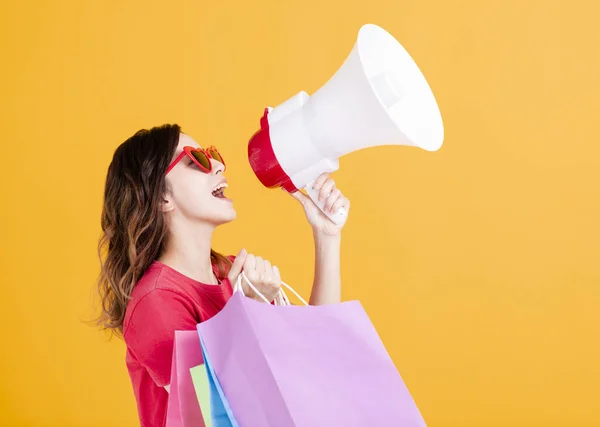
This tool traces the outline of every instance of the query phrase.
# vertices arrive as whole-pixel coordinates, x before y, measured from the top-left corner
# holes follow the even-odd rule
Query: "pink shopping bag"
[[[171,375],[170,391],[168,400],[167,419],[166,427],[205,427],[203,416],[198,401],[191,376],[190,369],[203,363],[202,352],[199,337],[196,331],[175,331]]]

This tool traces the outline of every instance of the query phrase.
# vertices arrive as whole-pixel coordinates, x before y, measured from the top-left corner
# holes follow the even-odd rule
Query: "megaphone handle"
[[[342,207],[336,212],[332,213],[328,213],[324,211],[324,201],[322,202],[319,201],[319,190],[313,189],[314,181],[310,181],[304,189],[312,200],[327,217],[333,222],[337,225],[343,225],[347,219],[347,213],[346,209]]]

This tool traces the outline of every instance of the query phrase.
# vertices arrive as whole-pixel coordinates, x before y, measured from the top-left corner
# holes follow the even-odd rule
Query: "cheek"
[[[183,185],[179,186],[174,194],[174,198],[176,203],[182,211],[197,214],[209,208],[209,205],[213,198],[209,188],[207,187],[206,183],[194,181],[191,180]]]

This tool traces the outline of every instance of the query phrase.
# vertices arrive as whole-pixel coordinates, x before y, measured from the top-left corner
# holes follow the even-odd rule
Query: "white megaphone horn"
[[[268,188],[282,187],[291,193],[303,188],[323,212],[323,203],[318,202],[318,193],[311,186],[321,173],[336,171],[339,167],[339,158],[348,153],[372,146],[391,145],[415,146],[430,151],[437,151],[443,143],[444,133],[442,118],[435,98],[425,78],[409,54],[392,35],[376,25],[368,24],[361,27],[354,47],[344,63],[330,80],[311,96],[303,91],[274,108],[268,106],[261,121],[261,128],[250,139],[248,147],[249,162],[258,179]],[[347,216],[346,209],[342,208],[335,213],[326,215],[336,224],[343,224]]]

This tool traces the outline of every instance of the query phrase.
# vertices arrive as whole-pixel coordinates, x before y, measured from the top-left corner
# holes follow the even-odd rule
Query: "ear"
[[[163,199],[161,205],[161,209],[163,213],[165,213],[170,212],[174,210],[174,203],[173,199],[169,193],[165,193],[164,195],[163,193]]]

